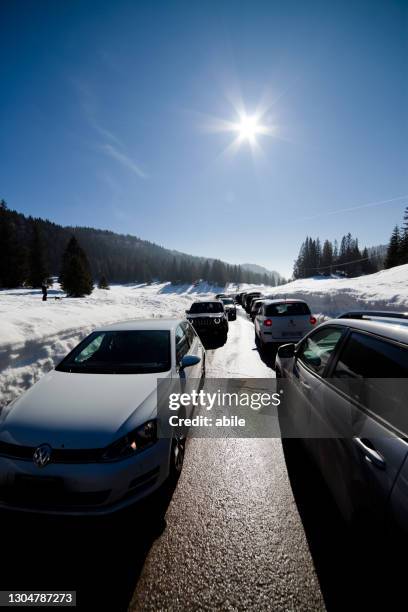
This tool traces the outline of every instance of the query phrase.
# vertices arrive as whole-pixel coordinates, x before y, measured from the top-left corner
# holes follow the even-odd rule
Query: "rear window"
[[[265,306],[265,316],[271,317],[290,316],[309,315],[312,313],[306,303],[299,302],[292,303],[270,304]]]
[[[190,309],[190,313],[193,314],[208,313],[206,314],[215,313],[223,313],[223,304],[219,302],[197,302],[192,304]]]
[[[234,303],[234,301],[232,299],[228,298],[222,298],[222,300],[220,301],[222,301],[224,305],[233,305]]]

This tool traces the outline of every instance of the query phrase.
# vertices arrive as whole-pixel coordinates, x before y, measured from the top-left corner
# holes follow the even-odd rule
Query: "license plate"
[[[301,332],[282,332],[282,336],[285,337],[299,337],[301,334]]]

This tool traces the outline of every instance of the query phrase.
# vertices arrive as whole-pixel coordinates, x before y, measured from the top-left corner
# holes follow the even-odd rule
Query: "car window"
[[[216,313],[222,313],[224,309],[222,302],[196,302],[191,305],[190,313],[194,314],[207,313],[205,314]]]
[[[265,306],[265,315],[269,317],[289,316],[308,315],[312,314],[309,308],[305,303],[300,302],[298,303],[292,303],[270,304]]]
[[[333,373],[332,383],[344,393],[399,430],[408,433],[408,415],[405,409],[407,393],[408,367],[408,348],[365,334],[352,332],[341,351]]]
[[[116,331],[104,331],[94,332],[69,353],[65,359],[56,367],[57,371],[81,373],[86,374],[118,374],[151,373],[168,371],[171,367],[170,348],[170,335],[168,330],[120,330]]]
[[[358,333],[352,333],[341,352],[333,374],[334,377],[343,378],[408,378],[408,350],[402,347],[374,337]]]
[[[176,362],[179,363],[183,357],[189,350],[189,342],[186,334],[180,324],[176,329],[175,337],[176,345]]]
[[[298,354],[298,359],[318,374],[322,375],[329,360],[343,333],[342,329],[330,327],[326,327],[310,335],[303,343]]]
[[[228,298],[229,299],[224,298],[220,301],[222,301],[224,305],[233,305],[234,303],[234,301],[232,299]]]
[[[196,337],[197,337],[192,326],[187,322],[182,322],[182,327],[187,337],[189,345],[189,347],[191,347]]]

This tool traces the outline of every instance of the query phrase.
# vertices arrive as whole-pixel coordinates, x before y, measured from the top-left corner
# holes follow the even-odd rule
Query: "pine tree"
[[[102,275],[98,283],[98,288],[101,289],[110,289],[108,282],[105,275]]]
[[[15,288],[22,286],[27,276],[27,249],[18,242],[15,224],[9,214],[5,201],[1,199],[0,204],[0,287],[7,288]]]
[[[42,284],[48,279],[49,275],[48,265],[46,259],[44,239],[39,224],[34,221],[32,231],[32,237],[29,254],[29,269],[28,284],[34,288],[41,288]]]
[[[404,264],[408,263],[408,206],[404,210],[403,222],[401,230],[400,245],[400,264]]]
[[[66,292],[69,297],[82,297],[91,293],[93,289],[93,284],[91,274],[87,257],[85,253],[74,236],[72,236],[68,243],[62,259],[62,263],[59,281],[63,290]]]
[[[322,251],[321,262],[321,272],[325,275],[329,275],[332,273],[333,259],[333,245],[329,240],[325,240]]]
[[[398,226],[395,226],[392,234],[390,240],[387,251],[385,262],[385,269],[391,268],[400,264],[401,262],[401,240],[399,228]]]

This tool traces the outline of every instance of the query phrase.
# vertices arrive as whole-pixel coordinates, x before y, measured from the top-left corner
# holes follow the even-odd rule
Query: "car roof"
[[[202,298],[203,299],[198,299],[193,301],[193,304],[198,303],[219,303],[221,302],[221,298],[210,298],[206,299]]]
[[[280,298],[282,299],[274,298],[265,298],[265,301],[268,305],[271,304],[294,303],[302,303],[307,305],[307,302],[303,300],[299,299],[292,299]]]
[[[321,325],[335,325],[373,333],[391,340],[408,344],[408,321],[405,319],[391,318],[387,319],[378,317],[380,318],[366,319],[356,319],[348,318],[344,319],[338,318],[326,321]]]
[[[143,330],[171,330],[177,327],[177,325],[186,320],[179,318],[175,319],[163,318],[152,318],[150,319],[142,319],[123,321],[108,325],[98,327],[93,331],[120,331]]]

